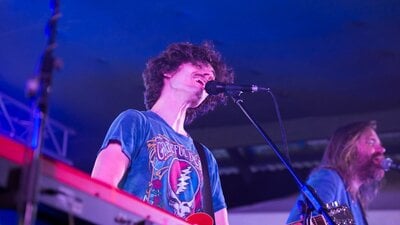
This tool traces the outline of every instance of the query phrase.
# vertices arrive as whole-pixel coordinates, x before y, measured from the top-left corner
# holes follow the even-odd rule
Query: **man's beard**
[[[359,159],[357,167],[357,171],[358,177],[362,183],[379,182],[384,176],[384,171],[381,165],[380,166],[380,162],[383,158],[383,154],[379,153],[374,153],[373,155],[367,158],[364,156],[358,155]]]
[[[379,153],[374,153],[373,155],[368,157],[364,155],[358,155],[358,159],[356,167],[356,175],[361,183],[359,190],[357,195],[360,200],[363,207],[367,207],[367,206],[375,197],[381,185],[381,181],[384,176],[384,171],[381,166],[380,163],[383,158],[383,154]]]

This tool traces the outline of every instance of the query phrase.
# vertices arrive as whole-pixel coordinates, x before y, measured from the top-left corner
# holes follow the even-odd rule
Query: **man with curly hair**
[[[229,83],[233,83],[233,72],[223,61],[220,55],[209,42],[198,45],[189,43],[177,43],[169,45],[166,50],[148,62],[143,73],[145,89],[145,104],[148,111],[141,111],[130,109],[123,112],[114,120],[109,129],[96,159],[92,173],[93,177],[130,192],[147,203],[164,209],[177,216],[185,218],[195,213],[205,211],[205,202],[202,190],[204,182],[201,162],[193,140],[185,129],[185,125],[191,123],[195,118],[212,110],[220,103],[225,103],[227,98],[222,95],[210,96],[205,92],[205,84],[212,80]],[[208,167],[211,193],[210,194],[216,225],[228,224],[227,209],[222,190],[216,161],[209,149],[201,145],[204,150]]]
[[[316,192],[324,204],[328,204],[336,201],[339,206],[345,206],[349,208],[354,219],[354,225],[367,225],[365,210],[369,204],[377,194],[380,182],[384,176],[384,171],[381,165],[384,156],[385,150],[376,132],[376,121],[362,121],[349,124],[337,129],[331,138],[329,143],[326,149],[320,166],[312,172],[307,182]],[[292,210],[287,222],[292,225],[308,224],[307,208],[302,204],[306,200],[300,195],[296,205]]]

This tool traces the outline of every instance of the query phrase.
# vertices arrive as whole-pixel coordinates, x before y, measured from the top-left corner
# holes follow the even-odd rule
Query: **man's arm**
[[[215,220],[215,224],[218,225],[229,225],[227,209],[225,208],[222,209],[214,213]]]
[[[107,147],[100,152],[97,157],[93,168],[91,176],[96,179],[100,180],[113,186],[117,187],[125,172],[128,167],[129,163],[129,159],[122,151],[121,145],[118,143],[110,143]]]

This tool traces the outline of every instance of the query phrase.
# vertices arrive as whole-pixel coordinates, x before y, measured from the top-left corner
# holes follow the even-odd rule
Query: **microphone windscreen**
[[[383,161],[382,159],[381,166],[384,171],[388,171],[390,168],[393,162],[394,161],[390,158],[385,158]]]
[[[223,92],[223,86],[221,86],[221,83],[216,81],[210,81],[206,83],[205,88],[206,92],[211,95],[216,95]]]

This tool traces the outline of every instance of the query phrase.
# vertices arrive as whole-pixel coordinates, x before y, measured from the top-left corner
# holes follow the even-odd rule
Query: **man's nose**
[[[203,76],[202,77],[206,79],[206,81],[211,81],[215,79],[214,75],[209,73],[205,73],[201,75]]]
[[[386,149],[381,145],[379,145],[376,149],[376,151],[383,153],[385,153]]]

